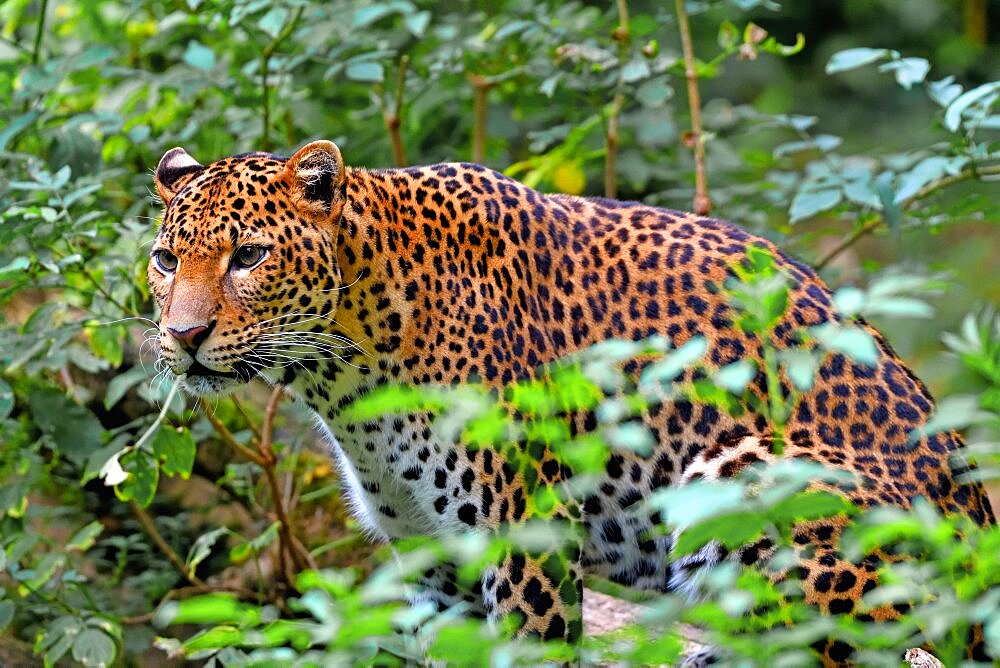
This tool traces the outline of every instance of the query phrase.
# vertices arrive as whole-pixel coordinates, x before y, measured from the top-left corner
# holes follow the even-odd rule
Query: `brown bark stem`
[[[688,20],[683,0],[675,0],[676,10],[684,58],[688,97],[692,128],[691,132],[695,163],[695,192],[693,204],[694,212],[700,215],[707,215],[712,210],[712,203],[708,194],[705,161],[705,151],[700,111],[700,100],[693,48]]]
[[[405,83],[409,62],[409,56],[404,54],[400,57],[393,105],[391,109],[384,109],[383,114],[384,125],[389,135],[395,165],[400,167],[407,166],[405,151],[400,131]]]
[[[270,59],[283,40],[291,34],[298,22],[304,10],[304,6],[300,6],[296,11],[291,20],[284,25],[282,29],[263,50],[260,63],[260,71],[262,82],[262,133],[261,144],[264,151],[272,151],[272,145],[270,137],[271,109],[270,103],[271,91],[268,81]]]
[[[613,33],[613,38],[618,42],[618,64],[619,68],[615,94],[609,116],[606,133],[606,144],[604,190],[606,197],[614,199],[617,195],[617,184],[616,173],[617,155],[619,143],[619,121],[621,112],[624,105],[624,80],[623,76],[624,62],[628,54],[629,35],[629,14],[626,0],[617,0],[617,4],[619,23]]]
[[[283,565],[286,554],[290,561],[290,565],[296,572],[309,568],[315,568],[316,565],[308,551],[297,537],[296,530],[289,512],[284,503],[284,496],[276,474],[277,459],[272,448],[273,424],[284,389],[278,385],[272,392],[265,410],[264,418],[261,428],[261,436],[257,446],[259,455],[264,462],[263,467],[270,493],[276,518],[280,524],[279,533],[279,549],[282,554]],[[286,568],[285,573],[289,585],[294,585],[294,577]]]
[[[472,141],[472,161],[480,164],[484,162],[486,137],[487,97],[489,91],[495,84],[485,77],[469,73],[468,78],[474,89],[474,121]]]

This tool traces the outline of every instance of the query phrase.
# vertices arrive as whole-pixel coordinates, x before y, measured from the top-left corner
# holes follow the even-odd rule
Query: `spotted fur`
[[[173,273],[150,263],[149,282],[162,310],[160,343],[166,364],[196,393],[224,392],[256,376],[284,385],[313,410],[339,464],[354,512],[373,537],[389,541],[411,535],[491,530],[527,518],[525,476],[490,448],[473,450],[437,437],[427,416],[386,417],[359,424],[342,418],[343,407],[383,383],[460,384],[476,380],[493,387],[534,376],[544,365],[591,344],[613,338],[637,340],[659,333],[678,347],[698,333],[707,339],[709,367],[762,356],[762,342],[736,328],[723,284],[751,245],[769,249],[792,282],[790,306],[771,343],[781,347],[793,344],[795,330],[839,319],[827,288],[812,270],[733,224],[630,202],[544,194],[479,165],[453,164],[371,171],[347,168],[331,142],[313,142],[288,159],[258,152],[201,166],[178,148],[166,154],[157,171],[157,185],[166,207],[154,247],[178,258]],[[448,569],[426,573],[427,596],[444,606],[467,600],[483,615],[522,614],[526,631],[572,639],[580,634],[581,575],[584,570],[626,585],[664,591],[692,586],[686,572],[726,557],[719,548],[671,563],[672,536],[654,530],[663,520],[638,503],[655,489],[699,477],[726,477],[755,461],[772,459],[767,421],[752,411],[735,418],[711,405],[681,400],[664,404],[643,418],[659,443],[653,454],[612,453],[597,492],[581,501],[587,540],[568,565],[541,555],[511,554],[485,574],[473,592],[462,591]],[[873,329],[879,348],[878,365],[868,367],[837,354],[825,356],[815,386],[798,401],[787,424],[787,453],[852,471],[865,482],[849,495],[859,505],[908,505],[922,495],[946,513],[965,513],[981,524],[995,521],[982,487],[958,482],[949,456],[962,444],[956,434],[935,434],[911,445],[907,435],[933,411],[931,395]],[[875,582],[874,566],[844,563],[835,549],[840,526],[827,520],[801,527],[797,540],[814,548],[799,567],[807,599],[833,612],[848,613]],[[247,245],[266,248],[265,259],[252,270],[233,267],[234,252]],[[538,471],[548,481],[569,475],[545,455]],[[846,662],[849,651],[836,644],[821,648],[827,663]],[[741,550],[736,557],[750,564],[771,547],[764,543]],[[594,429],[593,414],[570,418],[575,432]],[[762,375],[751,390],[764,394]],[[192,346],[192,330],[204,339]]]

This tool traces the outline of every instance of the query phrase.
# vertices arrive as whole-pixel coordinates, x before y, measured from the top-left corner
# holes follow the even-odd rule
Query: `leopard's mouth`
[[[256,375],[256,371],[248,364],[244,362],[238,362],[234,364],[231,371],[221,371],[209,368],[196,359],[195,359],[185,372],[185,376],[189,379],[198,378],[215,378],[236,380],[246,383],[253,379]]]
[[[194,360],[192,364],[188,368],[185,374],[189,377],[194,376],[206,376],[213,377],[230,378],[235,379],[239,377],[235,371],[225,372],[219,371],[209,368],[197,360]]]

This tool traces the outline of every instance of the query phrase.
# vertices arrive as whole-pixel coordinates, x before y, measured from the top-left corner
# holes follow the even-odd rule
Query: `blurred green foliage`
[[[242,0],[163,2],[4,0],[0,5],[0,631],[29,641],[48,664],[70,659],[85,665],[138,664],[161,650],[223,664],[253,662],[310,665],[345,662],[467,659],[506,665],[565,658],[572,649],[510,639],[510,627],[486,628],[459,615],[403,605],[408,578],[448,554],[472,572],[501,547],[477,537],[402,545],[399,559],[370,551],[336,500],[339,487],[327,461],[313,453],[308,419],[290,405],[268,415],[258,389],[208,408],[195,405],[156,373],[147,329],[155,316],[145,281],[146,250],[158,215],[149,172],[164,151],[178,144],[203,161],[257,148],[286,153],[313,137],[335,140],[352,166],[468,160],[478,143],[485,162],[544,190],[600,195],[611,116],[618,114],[617,195],[681,209],[691,208],[693,164],[686,133],[690,126],[676,21],[669,3],[626,2],[630,18],[624,35],[615,3]],[[688,1],[702,94],[709,187],[716,211],[819,265],[833,284],[845,279],[866,286],[837,291],[839,309],[875,320],[934,385],[950,389],[934,428],[967,428],[982,478],[1000,478],[1000,318],[975,304],[1000,300],[996,269],[1000,122],[996,8],[970,0],[780,3],[770,0]],[[696,606],[668,597],[651,601],[641,624],[583,644],[586,661],[672,662],[683,650],[678,621],[698,622],[729,658],[769,665],[801,662],[808,642],[833,635],[863,648],[873,662],[898,660],[898,649],[932,639],[948,665],[956,665],[968,624],[984,623],[990,652],[1000,657],[998,534],[918,507],[913,513],[889,510],[860,514],[848,542],[860,552],[898,542],[921,559],[896,566],[871,601],[913,600],[911,582],[922,582],[922,597],[898,626],[876,626],[817,616],[790,579],[776,584],[756,571],[718,570],[707,599]],[[627,420],[645,399],[611,400],[617,363],[644,352],[661,356],[651,380],[667,384],[700,359],[697,343],[675,351],[649,341],[610,343],[582,353],[544,382],[511,386],[502,398],[527,418],[515,423],[478,387],[422,392],[391,388],[355,411],[436,410],[446,426],[473,443],[543,438],[580,472],[600,470],[611,448],[649,448],[649,438]],[[804,490],[819,472],[791,467],[658,498],[686,528],[690,547],[738,525],[741,538],[784,535],[801,513],[849,510]],[[819,349],[843,350],[863,359],[868,346],[862,329],[808,332],[809,345],[767,358],[772,374],[783,370],[801,391],[810,387]],[[752,331],[767,332],[784,307],[782,278],[762,256],[732,290]],[[696,387],[671,389],[730,407],[742,396],[748,370],[737,363]],[[567,406],[598,406],[604,417],[601,433],[572,440],[553,414]],[[296,519],[308,554],[283,552],[278,507]],[[558,537],[558,530],[528,526],[514,541]],[[779,394],[763,409],[778,426],[787,408]],[[267,469],[277,473],[289,503],[276,503]],[[555,508],[554,490],[536,493],[536,511]],[[712,500],[752,501],[753,514]],[[171,622],[179,639],[154,639]],[[706,510],[684,522],[684,507]]]

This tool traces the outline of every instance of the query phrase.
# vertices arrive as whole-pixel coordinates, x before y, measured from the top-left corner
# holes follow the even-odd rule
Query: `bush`
[[[209,406],[181,395],[154,361],[155,312],[145,280],[146,252],[159,208],[150,195],[150,169],[166,149],[179,144],[204,161],[247,150],[291,150],[313,137],[335,139],[349,164],[377,166],[475,158],[544,190],[638,198],[660,206],[708,208],[802,255],[837,285],[846,279],[865,286],[838,290],[837,307],[880,324],[936,387],[950,391],[930,429],[966,429],[977,468],[966,474],[993,482],[1000,476],[1000,318],[979,303],[996,301],[994,225],[1000,210],[988,184],[997,177],[1000,82],[990,79],[985,7],[970,1],[963,15],[950,3],[849,3],[836,10],[762,0],[687,2],[694,52],[685,63],[677,13],[654,3],[499,2],[450,8],[427,2],[280,2],[50,3],[0,2],[0,165],[0,631],[31,642],[44,662],[139,663],[165,652],[223,664],[467,660],[532,664],[581,652],[588,662],[673,663],[684,648],[680,622],[697,623],[729,661],[778,665],[803,661],[810,641],[833,636],[861,648],[866,662],[898,661],[900,650],[930,641],[947,665],[958,665],[968,627],[981,623],[992,658],[1000,657],[1000,533],[918,507],[861,512],[809,486],[826,473],[797,465],[750,471],[732,482],[691,485],[649,499],[669,511],[670,528],[684,527],[688,548],[725,534],[735,543],[767,534],[778,547],[763,571],[717,568],[697,605],[671,597],[646,597],[649,613],[629,628],[570,647],[511,638],[511,625],[491,628],[461,616],[403,604],[409,578],[448,554],[468,577],[508,544],[558,549],[557,520],[491,541],[475,536],[401,544],[398,559],[368,544],[339,501],[339,483],[300,409],[256,388]],[[652,341],[605,343],[560,366],[554,383],[515,384],[500,397],[523,417],[512,421],[483,388],[390,389],[353,408],[359,416],[424,409],[440,413],[439,425],[483,443],[545,438],[580,473],[602,469],[611,449],[648,447],[649,438],[628,419],[649,396],[615,397],[618,364],[643,352],[657,355],[658,382],[725,407],[742,396],[749,370],[740,362],[693,387],[668,383],[700,359],[697,342],[676,351]],[[899,624],[824,617],[802,602],[794,577],[767,578],[786,569],[789,531],[796,520],[838,512],[855,515],[845,546],[859,556],[879,547],[904,550],[915,558],[892,566],[865,603],[912,603]],[[767,357],[768,374],[786,373],[802,391],[813,379],[819,349],[864,357],[872,344],[862,329],[847,327],[806,332],[811,346]],[[768,331],[785,309],[783,279],[763,254],[731,290],[752,331]],[[603,420],[592,437],[569,439],[553,410],[567,405],[595,407]],[[540,486],[533,503],[541,510],[560,508],[560,491]],[[778,395],[763,408],[779,429],[788,407]],[[698,78],[704,106],[688,99],[688,70]],[[954,355],[930,357],[941,337]],[[590,587],[635,597],[596,580]]]

